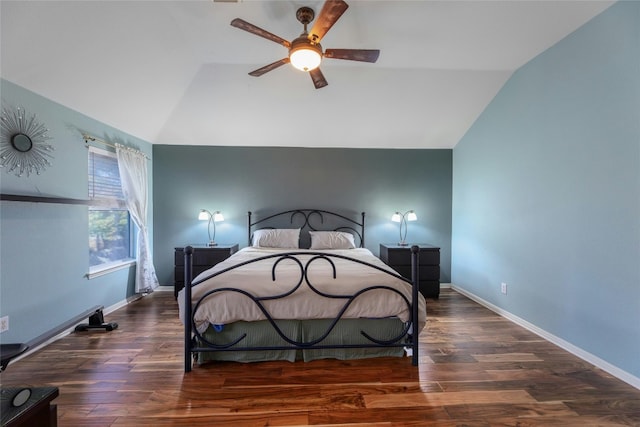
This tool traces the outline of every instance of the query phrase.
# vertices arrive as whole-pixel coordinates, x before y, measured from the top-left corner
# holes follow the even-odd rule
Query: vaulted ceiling
[[[521,1],[452,1],[346,0],[350,7],[321,41],[324,48],[380,49],[380,56],[376,64],[327,59],[320,66],[329,86],[316,90],[309,76],[286,65],[257,78],[246,73],[287,56],[284,46],[230,26],[231,19],[238,17],[290,41],[299,35],[303,28],[294,15],[299,6],[310,6],[319,14],[323,0],[235,1],[22,1],[0,1],[1,28],[0,75],[7,80],[132,135],[155,144],[381,148],[453,148],[514,71],[610,6],[613,1]]]

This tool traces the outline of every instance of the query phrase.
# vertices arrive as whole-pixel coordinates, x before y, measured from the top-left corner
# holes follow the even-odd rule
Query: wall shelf
[[[16,195],[10,194],[0,194],[0,200],[5,201],[27,202],[40,203],[70,204],[75,205],[89,205],[89,200],[76,199],[68,198],[50,197],[36,196]]]

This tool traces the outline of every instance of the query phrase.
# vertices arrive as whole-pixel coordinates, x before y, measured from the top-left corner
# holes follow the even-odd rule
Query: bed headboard
[[[259,229],[272,228],[300,228],[300,248],[310,248],[310,239],[308,231],[343,231],[350,232],[354,235],[357,245],[359,239],[359,247],[364,247],[365,225],[365,212],[362,212],[360,220],[353,219],[341,214],[324,210],[316,209],[293,209],[272,214],[258,220],[253,219],[251,210],[248,213],[248,245],[251,246],[252,236],[254,231]]]

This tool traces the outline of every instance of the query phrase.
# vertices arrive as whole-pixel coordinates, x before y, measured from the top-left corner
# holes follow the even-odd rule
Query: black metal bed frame
[[[300,216],[305,220],[300,226],[301,230],[307,229],[313,231],[318,231],[318,226],[312,225],[312,219],[317,217],[321,225],[324,224],[324,215],[343,221],[345,225],[337,226],[331,231],[344,231],[351,232],[359,238],[360,243],[359,247],[364,247],[365,225],[365,212],[361,212],[361,220],[360,222],[337,213],[318,209],[294,209],[273,214],[252,223],[252,212],[248,211],[248,245],[251,245],[252,239],[252,233],[265,222],[267,224],[277,218],[285,216],[289,216],[289,224],[294,224],[294,219]],[[276,228],[273,226],[265,226],[261,228]]]
[[[192,356],[199,352],[310,349],[338,349],[388,347],[409,347],[412,351],[412,365],[418,366],[418,335],[417,327],[419,323],[418,308],[418,264],[419,249],[416,245],[411,248],[412,280],[408,280],[396,273],[390,272],[375,265],[346,256],[321,252],[296,250],[261,257],[237,264],[214,273],[195,282],[192,275],[193,247],[187,246],[184,251],[185,257],[185,277],[184,300],[185,317],[184,342],[185,372],[190,372],[192,368]],[[246,336],[245,334],[230,342],[223,344],[211,343],[195,327],[194,316],[202,302],[209,296],[218,292],[238,292],[251,299],[259,308],[279,336],[289,344],[281,345],[248,347],[238,346]],[[411,314],[411,321],[407,322],[403,330],[398,336],[388,340],[379,340],[362,331],[359,332],[371,343],[358,344],[323,345],[322,341],[328,336],[351,304],[357,297],[372,290],[384,290],[397,293],[406,303]],[[343,301],[343,306],[328,328],[319,338],[309,341],[297,341],[286,336],[279,327],[262,302],[287,297],[306,284],[316,294],[329,298]],[[229,287],[218,288],[205,293],[196,303],[192,305],[192,287],[212,278],[253,263],[270,259],[274,259],[270,274],[272,279],[276,281],[277,267],[283,260],[290,260],[296,263],[300,269],[300,277],[297,283],[289,290],[281,294],[258,298],[245,290]],[[329,294],[317,289],[310,281],[307,273],[310,264],[325,261],[329,266],[335,280],[337,273],[333,259],[341,259],[360,264],[378,270],[412,285],[412,297],[411,302],[399,291],[389,286],[376,285],[365,288],[351,295]],[[297,209],[278,213],[253,222],[251,212],[248,213],[249,239],[250,244],[253,229],[283,215],[290,215],[290,224],[298,214],[303,216],[304,222],[300,229],[318,230],[310,224],[310,216],[317,217],[322,225],[325,215],[344,220],[347,225],[336,227],[333,231],[348,230],[360,237],[360,247],[364,247],[364,211],[360,223],[345,216],[324,210],[310,209]],[[310,258],[304,262],[298,257],[303,255]],[[354,226],[360,226],[359,232]]]

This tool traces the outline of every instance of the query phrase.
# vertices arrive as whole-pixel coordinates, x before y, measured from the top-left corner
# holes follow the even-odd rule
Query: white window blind
[[[89,209],[89,259],[90,275],[96,271],[109,270],[130,264],[132,259],[132,222],[124,200],[121,186],[117,160],[115,153],[89,146],[88,161],[88,194],[90,202]]]

